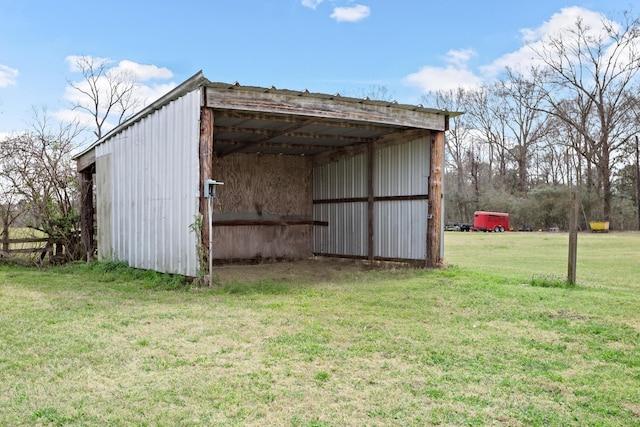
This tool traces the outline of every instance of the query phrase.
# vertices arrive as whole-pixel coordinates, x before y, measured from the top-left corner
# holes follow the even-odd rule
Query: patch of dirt
[[[314,257],[309,259],[297,260],[261,260],[257,262],[214,265],[214,275],[216,283],[223,284],[236,282],[249,283],[265,280],[271,280],[285,282],[299,282],[314,283],[332,281],[348,276],[356,275],[369,270],[386,270],[396,268],[403,265],[395,263],[372,262],[368,261],[337,258]]]
[[[548,314],[547,317],[551,319],[575,320],[588,320],[591,318],[588,316],[586,316],[574,311],[570,310],[562,310],[562,309],[552,313]]]

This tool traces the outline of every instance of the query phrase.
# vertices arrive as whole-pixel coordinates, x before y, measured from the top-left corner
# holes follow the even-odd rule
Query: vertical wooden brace
[[[368,144],[367,151],[367,188],[368,202],[367,206],[368,218],[368,258],[371,262],[374,258],[374,183],[373,175],[374,173],[374,144],[372,142]]]
[[[213,179],[213,142],[214,114],[213,109],[205,107],[201,107],[200,124],[199,151],[199,162],[200,172],[199,189],[200,193],[199,204],[199,212],[202,218],[201,241],[203,252],[207,257],[206,261],[208,262],[209,244],[209,229],[208,224],[212,219],[208,217],[208,202],[203,193],[203,182],[208,179]]]
[[[87,261],[89,262],[93,260],[96,247],[95,246],[94,233],[95,235],[94,222],[93,185],[93,173],[95,169],[95,165],[90,167],[86,168],[80,172],[81,188],[81,214],[80,218],[81,224],[81,238],[87,253]]]
[[[428,204],[429,210],[428,214],[427,233],[427,247],[426,268],[435,268],[440,266],[442,262],[441,257],[442,229],[442,203],[443,191],[442,187],[443,177],[444,143],[444,131],[432,131],[431,136],[430,155],[429,197]]]
[[[577,227],[579,216],[579,198],[576,190],[574,189],[571,194],[571,210],[569,220],[569,242],[568,265],[568,269],[567,282],[572,285],[576,283],[577,259],[577,237],[578,239]]]

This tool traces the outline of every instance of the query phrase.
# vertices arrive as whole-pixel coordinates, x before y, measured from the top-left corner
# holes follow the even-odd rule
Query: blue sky
[[[0,1],[0,135],[24,129],[34,107],[44,107],[56,117],[69,117],[62,114],[70,105],[67,81],[79,81],[80,76],[72,71],[70,57],[81,55],[109,59],[114,64],[136,70],[141,80],[144,97],[150,101],[202,69],[209,80],[250,85],[358,96],[378,87],[386,87],[392,98],[404,103],[418,103],[428,89],[475,84],[490,79],[501,66],[524,61],[520,53],[525,37],[537,37],[553,25],[574,20],[577,15],[596,17],[601,13],[612,19],[632,6],[629,0],[570,1],[557,0],[519,1],[505,0],[438,2],[422,0],[190,0],[172,1],[114,0],[103,2],[60,0],[54,1]]]

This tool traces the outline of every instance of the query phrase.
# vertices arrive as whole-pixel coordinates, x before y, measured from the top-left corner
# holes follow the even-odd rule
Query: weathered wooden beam
[[[235,220],[214,220],[214,226],[218,227],[223,226],[289,226],[306,225],[327,226],[330,224],[326,221],[302,220],[245,220],[241,219]]]
[[[385,262],[398,263],[410,266],[417,268],[424,266],[424,261],[419,259],[394,258],[390,257],[381,257],[377,256],[373,258],[373,262]],[[313,255],[315,256],[331,258],[338,258],[360,260],[370,262],[367,256],[356,255],[338,254],[318,252],[314,252]]]
[[[80,218],[81,224],[81,239],[85,247],[88,262],[93,261],[94,255],[96,248],[94,236],[95,234],[95,225],[94,220],[95,210],[93,201],[94,197],[93,190],[93,175],[95,171],[95,162],[91,167],[85,168],[80,171],[80,176],[81,186],[80,190],[81,196],[81,214]]]
[[[76,169],[79,173],[86,169],[95,164],[95,148],[92,148],[91,150],[81,155],[80,157],[76,158]]]
[[[367,209],[368,231],[368,245],[367,252],[369,260],[373,260],[374,256],[374,159],[374,143],[369,143],[367,149]]]
[[[318,141],[326,140],[341,141],[348,143],[344,145],[364,143],[368,143],[372,141],[372,138],[359,137],[331,134],[319,132],[320,133],[298,132],[289,132],[281,136]],[[271,136],[274,132],[268,129],[216,126],[215,129],[215,135],[221,132],[238,133],[243,133],[247,134]]]
[[[376,150],[424,137],[430,134],[430,130],[418,129],[394,129],[386,128],[389,133],[379,136],[374,142],[374,147]],[[337,148],[333,150],[321,153],[314,156],[314,165],[322,165],[328,163],[334,162],[342,158],[347,158],[366,153],[368,148],[368,143],[356,144],[349,146]]]
[[[238,89],[226,89],[207,87],[205,101],[206,107],[225,109],[232,109],[276,114],[288,114],[354,121],[358,121],[437,130],[444,130],[445,124],[444,115],[416,107],[414,110],[365,101],[357,102],[346,100],[302,96],[277,93],[267,93],[255,91]]]
[[[273,132],[270,135],[253,142],[246,143],[241,146],[236,147],[221,154],[221,156],[225,156],[260,144],[265,143],[280,136],[288,134],[290,132],[306,126],[319,120],[318,118],[311,118],[295,124],[282,130]]]
[[[429,198],[428,194],[420,194],[418,195],[411,195],[389,196],[374,196],[373,200],[374,202],[389,201],[405,201],[428,200]],[[369,201],[369,197],[356,197],[352,198],[345,198],[323,199],[314,199],[312,204],[330,204],[353,203],[365,203]]]
[[[270,122],[283,123],[281,124],[292,123],[298,123],[306,116],[300,116],[285,114],[271,114],[252,111],[221,109],[216,109],[215,112],[217,118],[224,118]],[[376,133],[403,129],[406,127],[392,126],[381,124],[362,122],[357,122],[322,118],[316,125],[332,129],[356,129],[368,131]]]
[[[283,150],[292,149],[296,149],[313,152],[317,152],[318,150],[325,151],[333,151],[343,148],[340,146],[333,146],[301,144],[275,143],[261,143],[250,147],[246,147],[247,142],[216,138],[215,141],[216,145],[216,149],[220,150],[219,145],[231,145],[235,147],[241,147],[241,149],[252,148],[256,151],[260,151],[259,148],[262,148],[270,150],[279,149]]]
[[[426,242],[427,254],[425,266],[428,268],[435,268],[440,266],[442,262],[440,252],[442,240],[442,199],[443,195],[442,191],[443,173],[444,147],[444,131],[431,132],[430,151],[429,201],[429,205]]]
[[[46,237],[41,237],[43,238],[11,238],[6,240],[8,244],[13,244],[32,243],[46,243],[50,241],[50,238]]]
[[[199,212],[202,218],[201,240],[203,251],[208,261],[209,247],[209,222],[213,220],[208,216],[208,201],[204,196],[202,187],[205,180],[209,179],[213,179],[213,141],[214,119],[214,113],[212,109],[205,107],[201,107],[200,124],[199,151],[199,179],[200,192],[199,205]]]
[[[53,248],[39,247],[32,247],[30,248],[11,249],[11,250],[7,252],[10,254],[27,254],[41,252],[46,250],[48,252],[52,252]]]

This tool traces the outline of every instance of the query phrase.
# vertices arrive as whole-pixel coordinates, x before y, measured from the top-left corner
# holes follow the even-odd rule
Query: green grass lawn
[[[44,269],[0,266],[0,425],[16,426],[195,425],[367,426],[426,425],[601,426],[640,425],[640,291],[638,263],[640,234],[579,235],[578,287],[566,287],[562,282],[566,273],[567,235],[535,233],[449,233],[445,235],[447,270],[434,271],[375,268],[347,262],[327,261],[219,268],[218,286],[214,290],[189,288],[170,276],[126,269],[116,264],[77,265]]]
[[[446,232],[445,237],[445,258],[449,265],[521,280],[530,279],[534,277],[552,277],[566,279],[568,268],[568,233],[525,233],[521,232],[501,233],[472,233]],[[640,233],[611,233],[607,234],[589,233],[580,233],[578,237],[577,260],[577,282],[588,287],[597,286],[634,291],[640,290]]]

